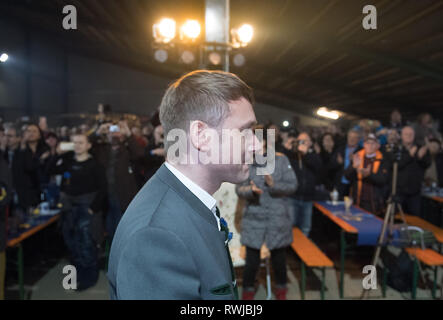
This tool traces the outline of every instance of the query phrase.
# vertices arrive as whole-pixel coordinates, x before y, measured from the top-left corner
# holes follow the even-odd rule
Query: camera
[[[400,161],[401,159],[401,155],[403,147],[401,144],[387,144],[386,147],[386,152],[390,153],[392,156],[392,160],[395,161]]]

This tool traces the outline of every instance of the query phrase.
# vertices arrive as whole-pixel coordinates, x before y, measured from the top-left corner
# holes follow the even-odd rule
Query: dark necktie
[[[234,286],[234,291],[235,299],[238,300],[238,289],[235,277],[235,274],[231,257],[228,245],[229,233],[229,229],[226,223],[222,223],[222,221],[220,221],[220,225],[221,229],[225,234],[225,246],[228,257],[230,267],[231,271],[232,282]],[[216,214],[219,219],[221,219],[220,214],[218,207],[216,207]]]

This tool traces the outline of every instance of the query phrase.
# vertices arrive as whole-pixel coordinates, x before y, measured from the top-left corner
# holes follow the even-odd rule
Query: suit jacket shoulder
[[[229,263],[224,245],[224,233],[220,232],[211,211],[196,197],[163,165],[135,197],[124,214],[118,227],[112,244],[108,270],[111,299],[233,299],[232,290],[228,290],[226,294],[218,296],[211,293],[211,289],[225,285],[231,286],[231,278]]]

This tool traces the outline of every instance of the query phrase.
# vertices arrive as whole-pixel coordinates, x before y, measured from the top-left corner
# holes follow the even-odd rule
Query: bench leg
[[[321,290],[321,300],[324,300],[325,298],[325,293],[324,295],[325,287],[325,268],[323,268],[325,267],[321,268],[322,275]]]
[[[25,296],[24,283],[24,264],[23,251],[23,247],[21,243],[18,246],[18,259],[17,264],[18,270],[19,293],[20,300],[24,300]]]
[[[383,269],[383,273],[382,288],[382,294],[383,298],[386,298],[386,293],[387,279],[387,275],[389,271],[388,269],[384,267]]]
[[[339,294],[341,299],[343,299],[344,295],[344,271],[345,255],[346,245],[345,236],[345,232],[341,229],[340,236],[340,275]]]
[[[306,274],[305,265],[303,261],[302,260],[301,265],[301,299],[304,300],[305,298],[305,294],[306,278]]]
[[[436,288],[437,284],[438,270],[438,266],[435,266],[434,269],[434,278],[432,291],[432,295],[433,299],[436,299]]]
[[[418,262],[416,258],[414,258],[413,275],[413,277],[412,282],[413,280],[412,286],[411,297],[412,299],[416,299],[417,284],[418,278]]]

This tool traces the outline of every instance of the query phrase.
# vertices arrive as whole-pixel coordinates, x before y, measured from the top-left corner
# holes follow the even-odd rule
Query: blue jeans
[[[293,226],[298,228],[308,237],[311,229],[312,219],[312,205],[313,207],[312,201],[306,201],[295,199],[293,199]]]
[[[91,216],[88,212],[88,205],[73,205],[71,210],[63,216],[62,230],[64,241],[70,252],[72,261],[77,270],[78,283],[95,283],[98,276],[98,255],[97,246],[92,236],[91,229]]]

